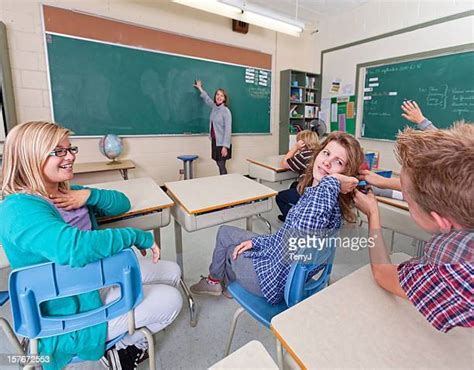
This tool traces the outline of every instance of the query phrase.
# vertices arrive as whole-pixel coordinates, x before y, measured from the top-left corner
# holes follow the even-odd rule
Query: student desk
[[[284,155],[277,155],[258,159],[247,159],[248,162],[249,176],[255,178],[260,182],[263,180],[271,182],[277,182],[286,180],[290,179],[294,179],[298,178],[298,174],[292,171],[280,166],[281,161],[284,157]]]
[[[410,302],[394,296],[378,286],[372,276],[369,264],[349,275],[273,318],[271,322],[271,328],[274,334],[301,367],[309,369],[348,368],[376,369],[389,368],[422,368],[427,369],[472,368],[472,347],[474,331],[464,328],[455,328],[446,334],[437,331],[417,310]],[[402,262],[410,257],[403,254],[394,254],[391,261]]]
[[[197,178],[188,180],[165,183],[168,193],[175,202],[171,212],[175,220],[176,251],[179,265],[183,268],[182,249],[182,232],[181,227],[190,232],[244,218],[247,218],[247,229],[251,230],[251,216],[270,211],[272,207],[272,198],[277,192],[263,185],[249,179],[239,174],[228,174],[228,175]]]
[[[210,367],[209,370],[228,369],[259,369],[278,370],[278,367],[264,347],[259,341],[253,340]]]
[[[94,162],[74,163],[73,170],[74,174],[79,174],[110,171],[118,170],[121,174],[124,180],[128,180],[128,170],[136,168],[134,162],[130,160],[125,159],[118,162]]]
[[[272,198],[277,192],[265,186],[238,174],[227,174],[229,175],[206,177],[165,183],[168,193],[176,203],[171,210],[174,219],[175,243],[177,261],[181,268],[184,276],[182,241],[182,226],[186,231],[191,232],[209,227],[244,218],[247,219],[247,229],[251,230],[251,217],[272,210]],[[187,288],[185,289],[189,302],[193,301],[192,295]],[[197,322],[193,320],[192,324]]]
[[[99,218],[98,222],[101,228],[110,228],[133,227],[144,230],[153,230],[156,242],[159,244],[160,240],[160,228],[169,224],[170,220],[170,208],[174,203],[160,187],[150,177],[145,177],[123,181],[119,181],[102,183],[87,185],[87,187],[110,190],[116,190],[122,192],[129,198],[131,205],[131,209],[127,212],[121,215]]]

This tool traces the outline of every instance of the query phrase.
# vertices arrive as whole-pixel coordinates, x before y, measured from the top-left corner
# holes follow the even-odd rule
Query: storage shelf
[[[297,124],[304,129],[308,127],[310,121],[316,119],[320,107],[321,93],[320,91],[321,81],[320,75],[303,71],[289,70],[285,70],[280,72],[280,104],[279,149],[279,154],[286,154],[289,146],[289,128]],[[293,113],[301,115],[297,117],[292,116]]]

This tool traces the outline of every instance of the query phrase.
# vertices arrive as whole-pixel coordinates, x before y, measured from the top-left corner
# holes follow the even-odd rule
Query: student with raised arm
[[[218,166],[220,175],[227,174],[226,163],[227,160],[231,159],[231,144],[232,122],[232,115],[230,110],[228,107],[228,97],[226,91],[221,88],[217,89],[214,94],[214,99],[211,99],[203,88],[202,80],[196,80],[194,86],[194,87],[200,91],[200,96],[203,100],[203,102],[211,108],[210,121],[211,156]]]
[[[422,132],[409,128],[399,135],[395,147],[397,158],[402,166],[401,175],[401,185],[403,194],[409,206],[410,215],[420,228],[434,235],[425,245],[424,254],[421,258],[415,258],[398,265],[392,264],[382,236],[379,212],[377,201],[371,191],[366,195],[356,190],[355,205],[367,216],[370,235],[374,237],[375,245],[368,250],[374,279],[381,287],[393,294],[410,301],[423,316],[439,331],[446,332],[457,326],[474,327],[473,303],[474,253],[474,124],[458,123],[449,129]]]
[[[225,287],[230,282],[236,280],[251,293],[262,296],[271,304],[275,304],[283,300],[283,294],[291,263],[286,256],[288,251],[288,235],[296,235],[303,237],[314,234],[322,230],[336,230],[340,228],[344,219],[351,222],[355,222],[355,215],[352,210],[352,192],[359,181],[355,177],[363,161],[363,152],[357,140],[349,134],[339,131],[330,133],[321,145],[315,152],[304,178],[297,187],[302,196],[297,203],[290,211],[283,225],[274,235],[259,235],[233,226],[221,226],[218,231],[216,243],[208,276],[204,277],[190,288],[193,293],[220,296],[223,292],[222,283]],[[224,291],[225,296],[230,295]]]
[[[386,196],[376,189],[386,189],[398,191],[401,191],[400,178],[387,178],[376,174],[368,170],[361,170],[359,178],[360,180],[364,180],[369,184],[375,187],[374,191],[375,195],[379,195]],[[404,113],[400,115],[407,120],[416,124],[418,129],[423,131],[436,129],[436,126],[432,122],[425,118],[417,103],[413,101],[408,100],[403,102],[401,108]]]
[[[111,216],[121,214],[130,209],[130,201],[121,192],[68,185],[73,176],[73,166],[79,148],[71,145],[69,138],[70,131],[51,122],[38,121],[25,123],[14,127],[7,136],[4,149],[2,194],[3,200],[0,204],[0,239],[12,269],[48,262],[77,267],[81,267],[134,246],[144,253],[149,248],[152,253],[152,260],[140,258],[144,295],[144,299],[135,309],[136,327],[147,326],[154,334],[169,325],[181,311],[182,299],[176,287],[182,274],[177,263],[159,260],[160,252],[150,233],[135,228],[124,228],[97,230],[96,216]],[[126,314],[111,321],[88,328],[53,337],[39,339],[39,355],[50,357],[51,362],[43,365],[46,369],[58,369],[64,367],[75,354],[84,360],[99,360],[104,354],[105,342],[127,331],[128,323]],[[76,296],[65,297],[44,303],[44,315],[68,315],[92,310],[119,297],[120,287],[111,287],[100,292],[94,291]],[[135,369],[137,363],[146,358],[146,340],[141,333],[137,332],[131,336],[127,334],[103,360],[111,369]]]

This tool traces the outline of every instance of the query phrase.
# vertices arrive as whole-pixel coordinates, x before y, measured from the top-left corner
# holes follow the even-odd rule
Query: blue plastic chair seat
[[[236,301],[253,317],[268,328],[270,328],[271,319],[288,308],[287,304],[283,300],[281,303],[274,305],[268,303],[265,298],[257,296],[249,292],[236,282],[232,282],[228,287],[229,292],[231,293]]]
[[[190,161],[192,161],[200,157],[197,155],[180,155],[182,156],[178,156],[177,158],[185,162]]]

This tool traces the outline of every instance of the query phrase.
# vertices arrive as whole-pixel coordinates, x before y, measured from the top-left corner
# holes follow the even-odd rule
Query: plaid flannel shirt
[[[276,304],[282,300],[286,281],[290,268],[291,261],[286,258],[288,250],[288,237],[293,236],[302,236],[315,233],[320,230],[334,230],[340,228],[342,221],[342,217],[338,201],[338,197],[340,190],[340,181],[333,177],[326,175],[317,186],[306,188],[304,193],[296,205],[290,211],[283,226],[274,234],[257,236],[252,239],[252,249],[244,253],[244,256],[252,258],[254,267],[258,277],[261,290],[266,300],[272,304]]]
[[[415,258],[403,263],[398,266],[398,273],[401,286],[409,299],[426,319],[437,329],[444,333],[456,326],[469,327],[474,327],[474,300],[473,296],[474,286],[474,233],[465,231],[454,231],[449,233],[436,235],[426,243],[424,256],[420,258]]]

